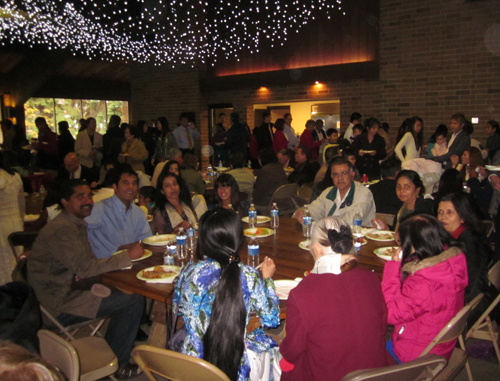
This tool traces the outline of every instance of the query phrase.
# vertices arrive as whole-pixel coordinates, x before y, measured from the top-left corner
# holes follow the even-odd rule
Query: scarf
[[[176,226],[185,220],[172,205],[168,204],[167,203],[166,209],[172,228]],[[195,225],[197,221],[192,210],[183,203],[181,203],[183,210],[183,215],[185,214],[189,223],[193,226]]]

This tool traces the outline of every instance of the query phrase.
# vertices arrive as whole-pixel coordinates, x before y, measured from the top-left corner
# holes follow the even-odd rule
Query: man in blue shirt
[[[93,252],[97,258],[108,258],[122,246],[144,239],[152,235],[151,229],[144,213],[134,202],[138,191],[138,176],[129,164],[119,164],[113,169],[116,176],[112,186],[115,192],[114,196],[108,198],[96,203],[91,215],[84,220],[88,223],[88,233]],[[131,254],[137,251],[142,251],[141,245],[137,243],[128,249]]]

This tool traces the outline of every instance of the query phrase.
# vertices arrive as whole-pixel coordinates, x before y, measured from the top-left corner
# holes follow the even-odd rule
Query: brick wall
[[[263,91],[252,85],[230,91],[200,91],[199,79],[203,74],[203,69],[173,69],[143,65],[132,65],[132,119],[150,119],[165,114],[174,123],[180,111],[196,111],[198,115],[204,115],[200,120],[205,143],[208,129],[207,107],[211,103],[232,103],[235,111],[247,119],[248,125],[253,126],[253,103],[305,100],[341,99],[341,122],[343,127],[347,126],[352,111],[360,111],[364,117],[374,116],[390,124],[390,133],[395,134],[397,128],[405,118],[418,114],[424,119],[427,138],[439,123],[449,123],[449,117],[456,112],[463,112],[468,117],[475,116],[481,118],[473,136],[484,142],[483,126],[488,119],[500,119],[500,7],[497,0],[470,2],[463,0],[380,0],[380,72],[378,80],[345,80],[325,83],[322,88],[290,82]]]

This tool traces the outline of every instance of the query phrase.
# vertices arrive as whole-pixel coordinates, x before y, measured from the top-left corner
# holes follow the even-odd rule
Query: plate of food
[[[270,236],[274,234],[274,230],[269,228],[250,228],[248,229],[244,229],[244,235],[248,237],[262,238]]]
[[[266,216],[257,216],[257,224],[265,223],[270,221],[271,219],[270,217]],[[247,216],[248,217],[244,217],[240,220],[242,220],[242,222],[249,223],[249,217]]]
[[[310,240],[307,240],[300,242],[298,245],[301,249],[309,251],[310,249],[309,244],[310,246]]]
[[[360,237],[359,240],[361,244],[361,245],[365,245],[369,242],[368,241],[366,238],[362,237]]]
[[[290,167],[284,167],[284,171],[287,173],[292,173],[294,170],[294,168]]]
[[[369,154],[376,153],[376,150],[364,150],[362,151],[366,154]]]
[[[175,240],[176,240],[176,235],[174,234],[166,234],[160,235],[156,234],[158,235],[150,236],[143,240],[144,243],[149,245],[156,246],[163,246],[167,245],[170,241]]]
[[[397,247],[385,247],[379,248],[374,250],[374,253],[380,258],[386,261],[388,261],[392,259],[393,253],[394,255],[399,248],[399,247],[395,246]]]
[[[382,242],[389,241],[393,241],[395,237],[395,233],[391,231],[386,231],[382,230],[380,231],[373,231],[367,234],[366,233],[366,238],[368,238],[377,241],[384,241]]]
[[[152,222],[153,220],[153,215],[147,215],[147,220],[148,222]]]
[[[485,168],[490,171],[500,171],[500,165],[496,166],[497,165],[486,165]]]
[[[137,278],[145,281],[149,283],[171,283],[179,274],[181,269],[179,266],[165,265],[155,266],[142,270],[137,273]]]
[[[294,280],[277,280],[273,282],[275,283],[276,293],[280,300],[287,300],[290,292],[293,289],[300,283]]]
[[[229,170],[231,168],[227,167],[215,167],[215,169],[219,172],[225,172]]]
[[[132,258],[131,262],[134,262],[142,260],[148,258],[152,256],[152,251],[150,250],[145,249],[144,252],[143,256],[139,258],[133,259]],[[112,255],[116,255],[123,252],[127,251],[127,249],[123,250],[120,250],[112,254]]]

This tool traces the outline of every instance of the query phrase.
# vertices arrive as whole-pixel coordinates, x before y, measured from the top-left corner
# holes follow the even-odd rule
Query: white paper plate
[[[36,221],[39,217],[41,215],[37,214],[26,214],[24,217],[24,222],[31,222]]]
[[[265,223],[270,221],[271,219],[270,217],[266,216],[257,216],[257,224]],[[249,223],[249,217],[247,216],[248,217],[244,217],[240,220],[242,220],[242,222]]]
[[[280,300],[287,300],[290,292],[293,289],[300,283],[294,280],[276,280],[274,282],[276,289],[276,293],[278,296]]]
[[[162,265],[160,266],[155,266],[142,270],[137,273],[137,277],[138,279],[146,281],[148,283],[172,283],[172,282],[179,274],[181,270],[180,266]],[[146,272],[153,271],[159,267],[163,268],[163,270],[168,272],[170,271],[175,272],[175,274],[167,277],[161,278],[155,278],[153,279],[144,277],[144,273]]]
[[[395,236],[395,233],[391,231],[375,231],[368,233],[365,238],[373,239],[371,240],[386,242],[393,241]]]
[[[308,240],[304,241],[303,241],[298,244],[299,248],[301,248],[301,249],[309,251],[310,249],[309,247],[310,241]]]
[[[148,237],[142,241],[146,244],[154,246],[165,246],[169,241],[176,240],[176,235],[174,234],[165,234],[161,235],[156,235]]]
[[[139,258],[135,259],[131,259],[131,262],[135,262],[148,258],[152,256],[152,251],[150,250],[145,249],[144,252],[143,256]],[[112,256],[127,251],[127,249],[123,250],[121,250],[116,252],[112,254]]]
[[[365,236],[370,233],[376,231],[376,229],[374,228],[363,228],[362,226],[361,231],[361,236]]]
[[[274,234],[274,230],[269,228],[251,228],[247,229],[244,229],[244,234],[246,237],[250,237],[261,238],[272,236]],[[259,230],[257,229],[262,229],[262,233],[258,234],[255,233]]]
[[[213,169],[215,169],[219,172],[225,172],[229,170],[231,168],[227,167],[216,167]]]
[[[488,165],[486,165],[485,168],[490,171],[500,171],[500,166]]]
[[[386,261],[390,261],[392,259],[392,255],[393,255],[391,251],[394,249],[399,249],[399,247],[395,247],[397,246],[393,247],[385,247],[374,250],[374,253],[380,258]]]

